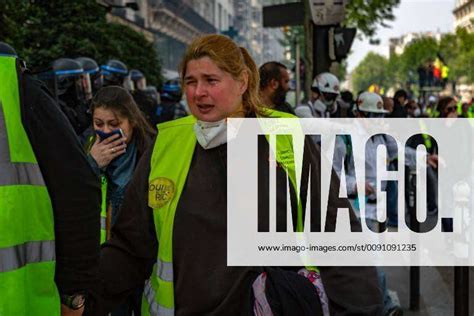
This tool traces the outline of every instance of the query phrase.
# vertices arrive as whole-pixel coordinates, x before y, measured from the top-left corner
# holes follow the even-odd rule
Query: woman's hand
[[[84,307],[81,307],[81,308],[77,310],[73,310],[66,306],[67,305],[61,304],[61,316],[82,316],[84,311]]]
[[[126,152],[126,138],[122,137],[118,134],[116,134],[100,142],[100,137],[96,135],[96,140],[91,149],[90,154],[94,159],[100,168],[106,167],[114,158],[121,155]]]

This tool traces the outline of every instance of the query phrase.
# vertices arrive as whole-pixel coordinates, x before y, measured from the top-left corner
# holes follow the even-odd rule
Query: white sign
[[[348,0],[309,0],[313,22],[317,25],[332,25],[337,24],[343,21],[345,16],[345,8],[348,3]]]
[[[474,266],[473,219],[474,185],[474,129],[467,119],[279,119],[272,118],[253,119],[228,120],[228,207],[227,211],[228,229],[228,264],[232,266],[272,265],[279,266],[383,265],[410,266]],[[389,229],[373,226],[386,221],[395,215],[395,224]],[[436,209],[431,208],[429,201],[436,201]],[[389,202],[389,193],[398,203]],[[423,135],[430,135],[429,143]],[[291,178],[285,182],[285,173]],[[436,194],[429,189],[434,185]],[[388,206],[395,206],[391,213]]]

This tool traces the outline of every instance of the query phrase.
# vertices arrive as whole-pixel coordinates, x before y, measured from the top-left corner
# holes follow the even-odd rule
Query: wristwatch
[[[85,305],[86,295],[83,293],[77,293],[79,294],[67,295],[61,295],[61,303],[73,310],[77,310],[81,308]]]

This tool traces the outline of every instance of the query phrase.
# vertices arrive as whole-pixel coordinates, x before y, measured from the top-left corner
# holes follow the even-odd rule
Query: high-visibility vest
[[[60,303],[58,291],[54,281],[55,267],[55,240],[52,204],[33,150],[22,124],[20,103],[19,84],[17,69],[17,60],[13,57],[0,56],[0,315],[60,315]]]
[[[420,128],[424,142],[425,148],[426,146],[427,151],[430,151],[432,147],[432,143],[431,138],[427,133],[428,131],[426,124],[425,125],[424,121],[420,120],[419,123]]]
[[[100,244],[104,243],[108,238],[107,231],[109,228],[107,223],[111,221],[107,217],[108,204],[107,201],[107,179],[103,174],[100,178],[101,182],[101,202],[100,225]],[[88,138],[88,139],[84,147],[85,153],[89,154],[92,147],[96,139],[94,134]]]
[[[104,243],[107,239],[107,227],[108,229],[107,220],[107,210],[108,206],[107,199],[107,179],[105,176],[101,176],[101,194],[102,200],[101,205],[100,222],[101,226],[100,237],[100,244]]]
[[[150,278],[145,283],[144,293],[142,303],[142,315],[174,315],[173,253],[173,228],[176,209],[186,181],[197,140],[193,128],[197,118],[188,116],[184,118],[164,123],[158,125],[159,135],[155,144],[151,159],[151,169],[149,177],[149,192],[148,203],[153,210],[154,220],[159,247],[157,260]],[[288,174],[292,186],[297,189],[294,161],[288,153],[293,151],[292,139],[288,137],[278,137],[276,159]],[[296,118],[293,115],[277,111],[267,110],[268,116],[274,118]],[[298,198],[297,231],[302,231],[302,205]]]

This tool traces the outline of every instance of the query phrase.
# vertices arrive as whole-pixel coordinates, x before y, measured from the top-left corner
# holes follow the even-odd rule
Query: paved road
[[[387,278],[387,282],[389,289],[396,291],[402,306],[405,311],[405,315],[412,316],[418,315],[443,316],[454,315],[454,269],[451,267],[421,267],[421,282],[420,287],[421,295],[419,311],[409,311],[409,267],[388,267],[384,268]],[[471,285],[470,294],[470,311],[469,315],[474,315],[474,289]],[[469,284],[474,284],[474,267],[471,267],[469,273],[470,279]]]

